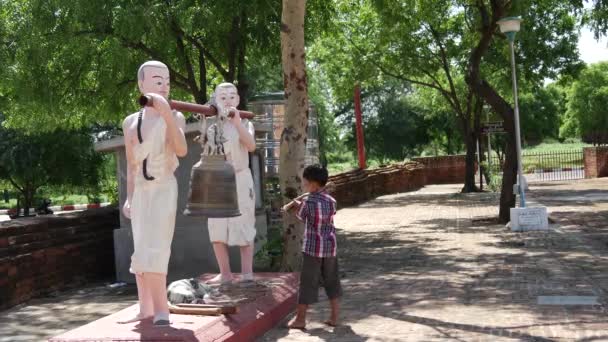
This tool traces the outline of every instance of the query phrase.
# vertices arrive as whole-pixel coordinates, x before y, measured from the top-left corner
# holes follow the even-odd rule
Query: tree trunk
[[[282,64],[284,76],[285,99],[286,103],[284,129],[281,135],[280,156],[280,173],[279,178],[282,191],[283,201],[286,203],[301,193],[301,177],[305,163],[305,149],[307,136],[308,103],[306,71],[305,67],[304,20],[306,4],[306,0],[282,0],[281,39]],[[291,271],[299,269],[301,258],[301,249],[304,227],[291,213],[283,216],[283,252],[281,266],[282,271]]]
[[[505,158],[503,169],[503,175],[500,202],[499,217],[500,223],[505,223],[510,221],[510,208],[514,207],[516,202],[515,195],[513,192],[513,186],[516,182],[517,168],[517,158],[515,144],[515,138],[514,113],[513,109],[491,86],[486,80],[481,80],[477,83],[473,82],[477,93],[481,97],[491,106],[494,111],[500,115],[503,120],[503,125],[506,131]]]
[[[199,66],[199,94],[193,94],[197,103],[204,104],[208,102],[207,93],[207,73],[206,60],[204,56],[204,51],[199,50],[198,60]]]
[[[517,158],[514,134],[514,130],[507,130],[507,139],[505,149],[505,160],[503,170],[502,188],[500,200],[499,219],[501,223],[506,223],[510,221],[510,208],[515,207],[516,202],[516,198],[513,192],[513,185],[516,184],[517,178]]]
[[[471,192],[475,192],[479,191],[475,184],[475,176],[476,170],[475,166],[476,158],[476,142],[474,132],[468,131],[465,136],[466,152],[465,163],[466,161],[465,172],[465,180],[463,188],[461,192],[466,193]]]
[[[239,108],[246,109],[248,104],[249,94],[249,82],[247,78],[247,72],[245,60],[247,45],[247,36],[243,33],[240,41],[239,54],[238,58],[237,85],[237,89],[240,99]],[[246,15],[244,11],[241,17],[242,22],[241,25],[243,31],[245,29]]]
[[[35,189],[31,189],[26,187],[24,187],[23,198],[24,196],[23,209],[24,213],[24,217],[25,217],[29,216],[29,212],[32,207],[34,195],[36,191]],[[19,215],[19,212],[16,214]]]

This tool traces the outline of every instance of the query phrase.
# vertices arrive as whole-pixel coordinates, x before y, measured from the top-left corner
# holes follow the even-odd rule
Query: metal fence
[[[531,152],[524,152],[522,158],[524,174],[528,182],[554,181],[584,179],[585,175],[584,172],[583,149],[572,149],[570,150]],[[493,155],[489,164],[492,170],[501,172],[502,168],[503,162],[495,155]]]

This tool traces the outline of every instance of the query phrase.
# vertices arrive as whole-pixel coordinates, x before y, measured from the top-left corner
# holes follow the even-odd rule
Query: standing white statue
[[[255,223],[255,196],[252,173],[249,168],[249,153],[255,150],[254,128],[252,123],[245,119],[241,119],[239,112],[236,108],[240,100],[236,87],[230,83],[222,83],[216,87],[212,100],[218,111],[218,119],[216,124],[210,126],[207,131],[209,150],[220,153],[217,149],[223,147],[227,160],[235,169],[238,204],[241,215],[236,217],[224,218],[208,218],[209,234],[213,247],[220,271],[218,275],[209,281],[209,283],[228,283],[235,280],[230,268],[228,246],[239,246],[241,258],[241,274],[240,281],[253,281],[253,265],[254,239],[256,234]],[[232,118],[228,117],[228,113],[233,113]],[[222,138],[223,145],[217,140]]]
[[[136,275],[139,305],[139,313],[135,316],[119,323],[127,323],[152,318],[155,326],[170,325],[166,285],[167,271],[175,225],[178,189],[174,173],[179,163],[177,157],[184,157],[188,151],[184,134],[185,120],[181,113],[172,111],[168,102],[170,87],[170,75],[166,65],[157,61],[149,61],[140,66],[138,73],[138,85],[141,93],[147,95],[153,100],[152,106],[143,108],[137,113],[131,114],[124,120],[123,125],[127,162],[127,199],[123,208],[124,215],[131,219],[134,244],[134,252],[131,259],[130,272]]]

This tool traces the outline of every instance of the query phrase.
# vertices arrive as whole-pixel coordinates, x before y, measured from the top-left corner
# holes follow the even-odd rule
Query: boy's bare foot
[[[287,328],[292,329],[296,329],[305,330],[306,322],[298,319],[298,317],[296,316],[289,321],[287,325]]]
[[[327,319],[329,320],[325,320],[323,323],[327,325],[332,327],[336,327],[338,325],[337,320],[333,319]]]

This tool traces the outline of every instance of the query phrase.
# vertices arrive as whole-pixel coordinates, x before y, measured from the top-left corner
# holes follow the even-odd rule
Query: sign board
[[[548,216],[546,207],[527,207],[525,208],[511,208],[510,211],[511,227],[512,231],[548,230]]]
[[[504,133],[503,121],[498,121],[496,122],[489,122],[485,123],[482,127],[482,132],[483,134],[496,133]]]

